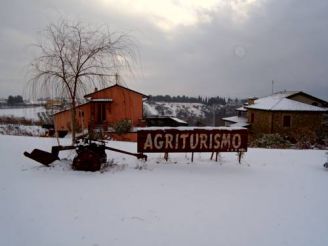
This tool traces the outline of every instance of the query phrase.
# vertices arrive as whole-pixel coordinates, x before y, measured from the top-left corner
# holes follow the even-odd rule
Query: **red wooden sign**
[[[247,147],[248,133],[246,129],[226,129],[228,128],[220,129],[205,129],[197,128],[189,130],[183,129],[184,130],[174,129],[167,129],[159,130],[161,129],[149,130],[138,130],[137,135],[138,152],[142,153],[161,152],[167,153],[172,152],[247,152]]]

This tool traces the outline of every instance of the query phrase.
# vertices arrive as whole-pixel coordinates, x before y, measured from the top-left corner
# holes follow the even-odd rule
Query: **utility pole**
[[[272,96],[274,93],[274,80],[272,80]]]
[[[213,121],[212,121],[214,128],[216,125],[216,116],[215,118],[216,115],[216,111],[215,113],[216,107],[216,105],[214,104],[212,104],[213,117]]]
[[[115,73],[114,77],[115,75],[115,82],[117,86],[119,83],[119,74],[117,73]]]

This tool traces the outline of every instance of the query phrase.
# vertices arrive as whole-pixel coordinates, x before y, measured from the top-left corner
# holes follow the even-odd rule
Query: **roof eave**
[[[285,109],[267,109],[255,108],[247,107],[248,109],[255,110],[263,111],[278,112],[306,112],[323,113],[328,112],[328,110],[301,110]]]
[[[84,95],[84,98],[90,97],[94,94],[105,90],[108,89],[112,88],[116,86],[126,89],[132,92],[136,93],[140,95],[144,98],[148,98],[150,97],[139,92],[123,86],[116,84],[111,86],[110,86],[97,91],[95,91],[91,93]]]

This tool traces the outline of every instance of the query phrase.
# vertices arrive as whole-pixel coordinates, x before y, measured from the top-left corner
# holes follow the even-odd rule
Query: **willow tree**
[[[76,113],[77,99],[93,88],[103,87],[110,83],[112,75],[123,68],[130,68],[131,61],[134,61],[136,56],[134,45],[129,36],[125,34],[119,34],[110,32],[107,26],[93,28],[83,23],[74,23],[67,21],[60,21],[59,23],[51,24],[46,27],[41,34],[41,40],[36,44],[39,54],[31,64],[32,79],[31,84],[32,92],[38,95],[45,92],[51,92],[51,94],[67,98],[71,105],[71,119],[72,141],[75,142],[76,132]]]

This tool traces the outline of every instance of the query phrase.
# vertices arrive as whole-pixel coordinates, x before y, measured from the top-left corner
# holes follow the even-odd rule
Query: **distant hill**
[[[230,116],[235,115],[235,109],[241,105],[241,102],[239,101],[235,104],[226,104],[222,105],[218,104],[212,105],[207,105],[203,103],[174,102],[165,102],[149,101],[145,101],[144,104],[144,116],[172,116],[177,117],[187,122],[190,126],[203,125],[213,125],[213,109],[215,109],[215,119],[216,125],[223,125],[221,118]]]

